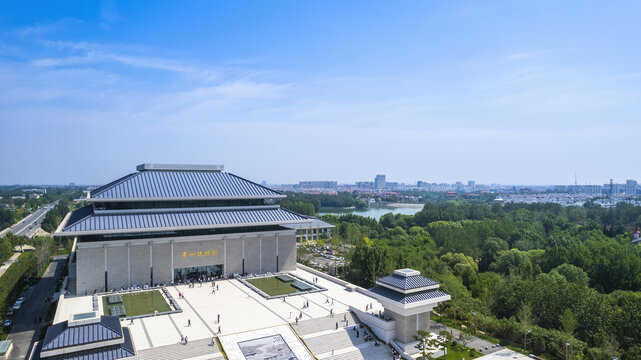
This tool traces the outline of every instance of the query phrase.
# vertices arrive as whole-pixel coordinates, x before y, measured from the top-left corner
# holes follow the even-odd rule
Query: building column
[[[131,288],[131,274],[130,270],[131,266],[130,257],[130,243],[127,243],[127,249],[128,255],[127,253],[128,259],[128,287]]]
[[[171,250],[170,248],[171,254],[171,282],[173,283],[175,275],[174,274],[174,240],[171,240],[170,243]]]
[[[150,286],[153,286],[153,257],[152,246],[152,242],[149,242],[150,258]]]
[[[262,235],[263,234],[259,235],[259,273],[262,273]]]
[[[243,236],[241,236],[242,244],[242,258],[241,256],[242,262],[242,272],[241,276],[245,276],[245,237]]]
[[[107,257],[107,246],[105,245],[103,245],[104,253],[104,275],[105,287],[105,291],[109,291],[108,284],[108,276]]]
[[[227,238],[225,235],[223,238],[224,246],[223,250],[224,254],[223,253],[224,257],[223,269],[223,274],[226,274],[227,270],[226,261],[226,250]]]
[[[277,274],[279,271],[279,235],[280,234],[276,233],[276,269]]]

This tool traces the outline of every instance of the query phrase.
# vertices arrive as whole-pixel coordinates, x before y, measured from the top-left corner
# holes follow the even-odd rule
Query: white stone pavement
[[[181,336],[187,336],[190,342],[205,339],[210,339],[217,334],[220,326],[220,337],[281,326],[294,322],[294,318],[302,313],[301,321],[328,318],[331,310],[336,314],[348,312],[349,305],[365,310],[366,305],[373,305],[373,311],[377,312],[383,308],[376,300],[360,293],[353,292],[341,285],[319,277],[317,284],[329,290],[321,292],[303,295],[286,296],[285,301],[278,299],[267,300],[248,288],[237,280],[217,280],[218,291],[212,294],[212,283],[195,284],[193,288],[183,285],[166,287],[182,308],[182,313],[137,319],[130,326],[128,319],[123,321],[123,325],[130,328],[135,346],[138,351],[164,346],[180,344]],[[65,299],[56,315],[56,322],[67,320],[70,314],[91,311],[91,296],[82,296],[73,298]],[[317,276],[298,268],[293,274],[310,282]],[[358,351],[359,347],[347,347],[340,352]],[[318,328],[319,336],[329,329]],[[309,307],[302,309],[305,302],[309,302]],[[179,292],[184,295],[184,299],[179,299]],[[216,320],[220,313],[220,324]],[[322,357],[331,357],[326,353]]]

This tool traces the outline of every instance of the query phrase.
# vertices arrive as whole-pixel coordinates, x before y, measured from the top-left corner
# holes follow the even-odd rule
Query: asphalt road
[[[4,230],[0,233],[0,237],[4,236],[7,232],[11,232],[16,235],[22,235],[30,237],[33,237],[38,230],[48,211],[54,207],[58,202],[57,200],[56,202],[48,204],[43,206],[38,210],[34,213],[30,215],[22,221],[14,225],[9,228]]]
[[[54,294],[56,284],[56,280],[60,275],[60,271],[67,258],[67,255],[55,256],[53,261],[50,265],[40,281],[34,286],[32,286],[24,295],[26,300],[21,309],[14,315],[13,322],[13,327],[9,335],[9,339],[13,340],[13,349],[8,360],[24,360],[29,353],[32,344],[39,338],[41,323],[38,321],[40,317],[44,322],[50,303],[43,301]]]

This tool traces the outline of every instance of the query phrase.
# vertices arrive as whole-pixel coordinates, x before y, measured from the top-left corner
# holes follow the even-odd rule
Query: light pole
[[[569,352],[570,342],[566,342],[566,360],[569,360]]]
[[[528,334],[532,333],[531,332],[531,329],[527,329],[527,332],[525,333],[524,342],[524,351],[527,351],[526,347],[527,345],[527,338]]]

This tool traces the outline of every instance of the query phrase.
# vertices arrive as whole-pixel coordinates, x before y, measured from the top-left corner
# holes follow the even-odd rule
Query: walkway
[[[17,261],[15,260],[23,253],[17,252],[15,252],[11,257],[0,266],[0,276],[2,276],[13,262]]]
[[[467,347],[472,348],[484,354],[484,355],[493,353],[498,351],[504,349],[504,347],[486,340],[484,340],[475,336],[470,336],[470,341],[466,345]],[[431,321],[431,326],[430,331],[436,334],[444,330],[450,333],[454,336],[454,340],[458,343],[463,344],[459,339],[460,331],[456,329],[442,324],[435,321]]]

